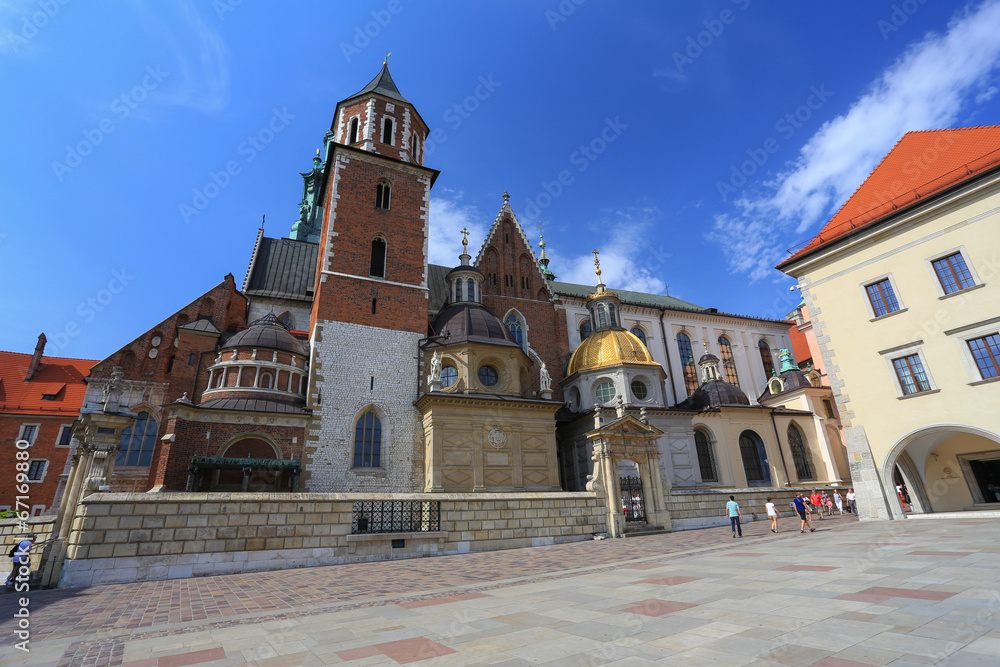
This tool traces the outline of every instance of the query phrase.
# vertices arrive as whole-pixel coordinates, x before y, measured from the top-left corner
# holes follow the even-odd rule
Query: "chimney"
[[[41,359],[47,341],[44,333],[40,333],[37,344],[31,360],[27,374],[24,381],[27,382],[33,378],[40,364]]]

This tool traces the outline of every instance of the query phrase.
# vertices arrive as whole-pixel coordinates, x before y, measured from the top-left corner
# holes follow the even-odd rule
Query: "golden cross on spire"
[[[596,273],[598,277],[598,284],[603,285],[601,278],[602,272],[600,268],[599,256],[599,252],[596,248],[592,252],[595,257],[594,261],[596,269]]]
[[[387,65],[387,63],[388,57],[392,55],[391,51],[386,51],[384,60],[383,65]]]
[[[468,242],[467,237],[470,232],[469,231],[468,232],[467,227],[460,231],[463,235],[463,252],[465,252],[467,248]]]
[[[539,245],[544,248],[545,247],[544,236],[542,233],[543,225],[541,221],[540,221],[537,226],[538,226],[540,234],[540,240]]]

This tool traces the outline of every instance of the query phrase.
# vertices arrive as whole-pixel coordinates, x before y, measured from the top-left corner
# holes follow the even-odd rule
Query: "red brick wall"
[[[262,434],[268,436],[281,449],[281,459],[301,459],[306,428],[251,423],[231,424],[192,422],[171,416],[160,432],[175,435],[174,443],[161,443],[154,458],[149,488],[163,483],[165,490],[183,491],[186,487],[189,466],[194,455],[215,456],[223,445],[235,436],[245,434],[249,437],[256,437]]]
[[[59,416],[11,415],[0,415],[0,453],[0,469],[3,475],[3,482],[0,486],[0,505],[15,509],[15,499],[19,494],[15,490],[17,469],[16,449],[15,445],[22,424],[40,424],[34,443],[27,451],[31,460],[42,459],[49,460],[42,482],[29,482],[28,498],[25,502],[29,513],[34,505],[45,505],[47,509],[52,505],[58,483],[59,476],[63,471],[66,461],[69,447],[57,447],[56,443],[62,424],[72,424],[76,416],[64,415]]]
[[[562,392],[558,383],[563,377],[563,368],[568,360],[570,353],[564,312],[556,310],[554,303],[550,302],[543,277],[537,267],[517,228],[517,222],[506,215],[485,247],[478,267],[487,276],[483,288],[485,306],[502,320],[511,308],[516,308],[525,319],[528,326],[528,343],[545,362],[552,379],[553,399],[562,400]],[[532,369],[532,391],[539,391],[539,368],[537,360],[533,358],[535,365]],[[495,277],[491,285],[490,274]]]
[[[344,120],[343,127],[335,126],[333,131],[338,134],[335,139],[338,143],[347,144],[350,133],[350,121],[353,116],[359,116],[358,141],[350,145],[358,147],[364,143],[364,131],[368,118],[367,104],[371,98],[375,100],[372,138],[376,153],[397,159],[402,159],[401,149],[405,148],[409,152],[409,138],[405,137],[407,144],[403,146],[404,109],[409,109],[410,123],[410,130],[417,135],[422,146],[426,139],[428,130],[417,116],[412,106],[403,103],[378,96],[372,96],[361,99],[342,108]],[[382,125],[384,117],[392,117],[394,124],[394,141],[392,145],[382,143]],[[394,110],[389,113],[386,109],[386,103],[394,105]],[[339,122],[341,109],[337,109],[334,122]]]
[[[341,168],[334,193],[335,179],[331,179],[326,201],[337,201],[334,212],[332,249],[325,247],[320,254],[320,269],[367,278],[369,274],[373,239],[380,236],[386,240],[386,259],[385,280],[417,286],[423,284],[426,267],[424,248],[426,231],[421,209],[426,206],[427,188],[417,175],[404,168],[397,168],[389,162],[369,162],[348,153],[351,162]],[[427,316],[427,291],[375,281],[328,275],[324,280],[319,273],[312,325],[318,319],[342,321],[389,329],[425,333]],[[391,183],[391,207],[387,210],[375,207],[376,185],[383,178]],[[323,238],[328,239],[332,208],[327,204]],[[330,250],[334,253],[326,267],[323,261]],[[373,298],[377,306],[372,314]]]

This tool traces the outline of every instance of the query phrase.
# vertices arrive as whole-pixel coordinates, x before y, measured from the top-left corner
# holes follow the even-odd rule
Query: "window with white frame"
[[[39,482],[43,481],[48,464],[48,460],[42,459],[29,459],[29,465],[27,474],[29,482]]]
[[[966,341],[981,378],[985,380],[1000,376],[1000,333],[993,333],[989,335],[973,338]]]
[[[967,260],[967,254],[963,246],[951,250],[944,254],[927,260],[928,265],[935,277],[939,293],[943,297],[975,287],[982,284],[977,275],[974,268]]]
[[[19,431],[18,441],[24,440],[33,445],[37,436],[40,424],[25,423],[21,425],[20,432]]]
[[[873,318],[878,318],[903,310],[891,276],[884,276],[863,285],[870,313]]]
[[[60,426],[60,430],[55,444],[59,447],[66,447],[70,446],[72,435],[72,424],[65,424]]]
[[[932,390],[922,360],[919,354],[915,353],[892,359],[892,364],[901,390],[904,396]]]

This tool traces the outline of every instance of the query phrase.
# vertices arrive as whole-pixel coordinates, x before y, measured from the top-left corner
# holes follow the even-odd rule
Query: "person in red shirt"
[[[817,491],[813,490],[810,497],[810,503],[815,509],[818,514],[820,519],[823,519],[822,495]]]

